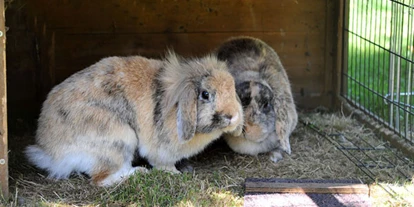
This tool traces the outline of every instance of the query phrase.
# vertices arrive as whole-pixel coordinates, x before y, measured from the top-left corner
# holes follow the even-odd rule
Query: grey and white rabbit
[[[216,54],[220,60],[226,61],[230,72],[235,78],[237,93],[241,100],[244,110],[244,127],[243,134],[239,136],[228,134],[224,135],[224,139],[233,150],[239,153],[254,155],[261,153],[270,152],[270,159],[275,162],[283,158],[282,152],[291,153],[290,140],[290,135],[297,125],[298,117],[291,90],[291,86],[285,70],[277,54],[271,47],[261,40],[251,37],[242,36],[231,38],[226,41],[216,50]]]
[[[60,179],[68,178],[71,173],[85,173],[91,177],[93,183],[104,187],[121,181],[137,171],[146,172],[145,167],[132,167],[131,163],[135,155],[145,158],[154,168],[179,173],[174,164],[181,159],[190,157],[200,152],[210,143],[221,136],[223,132],[241,134],[243,122],[243,111],[236,94],[234,79],[228,71],[225,63],[210,54],[202,58],[184,59],[169,51],[166,58],[161,60],[149,59],[139,56],[105,58],[93,65],[74,74],[52,89],[43,105],[39,119],[35,145],[27,147],[25,152],[28,159],[38,167],[47,171],[50,177]]]

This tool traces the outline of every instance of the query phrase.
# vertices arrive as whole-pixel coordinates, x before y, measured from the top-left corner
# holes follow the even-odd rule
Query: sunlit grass
[[[406,6],[387,0],[373,0],[369,1],[351,0],[349,3],[349,23],[348,27],[350,31],[361,37],[369,40],[385,48],[389,47],[392,36],[398,36],[398,37],[405,47],[401,48],[406,51],[412,46],[412,42],[410,42],[413,34],[412,27],[413,29],[413,8],[407,7],[411,5],[410,0],[399,0],[398,2],[407,4]],[[366,44],[359,38],[349,38],[349,44],[359,48],[362,51],[366,50]]]
[[[354,102],[362,108],[393,127],[409,140],[413,138],[411,134],[414,130],[414,94],[414,77],[414,8],[407,6],[413,4],[412,0],[401,0],[397,2],[385,0],[369,1],[351,0],[349,6],[349,23],[348,27],[349,35],[348,41],[347,68],[344,72],[346,76],[346,97]]]
[[[172,174],[156,170],[152,170],[149,174],[139,174],[132,177],[124,184],[115,189],[113,189],[108,198],[108,202],[112,204],[117,203],[124,205],[141,206],[180,206],[184,207],[189,206],[242,206],[243,204],[242,198],[234,193],[223,188],[208,180],[200,179],[196,176],[191,174]]]
[[[414,185],[411,181],[404,184],[377,183],[370,186],[370,196],[373,206],[382,207],[405,207],[414,206]]]

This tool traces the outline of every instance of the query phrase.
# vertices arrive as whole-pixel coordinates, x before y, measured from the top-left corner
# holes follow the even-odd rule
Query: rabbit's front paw
[[[183,173],[192,173],[194,170],[193,166],[190,163],[188,159],[184,159],[180,161],[175,165],[178,170]]]
[[[146,173],[150,172],[144,167],[132,167],[128,165],[123,165],[125,166],[121,167],[118,171],[114,173],[109,175],[104,175],[106,176],[105,178],[101,180],[96,180],[102,178],[98,176],[101,174],[97,174],[92,177],[96,177],[92,179],[100,186],[109,186],[122,182],[127,179],[132,175],[135,173]]]
[[[171,173],[172,174],[180,174],[182,173],[178,170],[176,168],[173,164],[172,166],[154,166],[156,169]]]
[[[275,164],[276,163],[281,160],[283,159],[283,157],[282,152],[278,149],[270,152],[270,157],[269,155],[271,162],[272,160]]]

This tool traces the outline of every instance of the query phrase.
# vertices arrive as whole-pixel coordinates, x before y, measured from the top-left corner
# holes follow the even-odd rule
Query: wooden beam
[[[325,43],[324,41],[325,48],[324,53],[325,59],[324,57],[325,62],[324,69],[324,87],[322,91],[325,95],[329,96],[331,99],[328,106],[329,108],[333,108],[333,104],[335,96],[334,95],[335,91],[334,90],[334,83],[333,79],[334,75],[334,67],[336,59],[335,52],[336,45],[334,44],[337,36],[338,31],[337,30],[335,18],[337,17],[338,9],[337,10],[338,5],[337,0],[326,0],[326,6],[325,10],[326,14],[325,27]]]
[[[305,183],[299,182],[290,182],[286,183],[282,182],[255,181],[246,180],[245,185],[245,192],[248,193],[305,193],[338,194],[369,194],[369,188],[366,184],[344,183],[325,183],[315,182],[311,183],[307,182]]]
[[[8,197],[8,152],[8,148],[7,144],[8,139],[7,122],[7,106],[6,83],[6,52],[5,47],[6,47],[5,43],[6,39],[5,36],[6,32],[5,27],[5,19],[4,0],[0,0],[0,61],[0,179],[1,193],[4,198]]]
[[[343,103],[340,98],[344,95],[347,95],[347,88],[348,86],[346,77],[342,75],[348,73],[348,32],[345,32],[344,29],[349,27],[349,1],[344,0],[340,0],[340,4],[338,20],[338,28],[337,51],[336,79],[335,82],[337,82],[335,92],[336,92],[335,107],[337,110],[341,110],[342,104]]]

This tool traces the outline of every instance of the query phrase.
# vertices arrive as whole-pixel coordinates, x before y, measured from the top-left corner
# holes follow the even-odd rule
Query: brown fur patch
[[[101,171],[97,173],[92,175],[92,181],[93,183],[98,185],[100,182],[107,178],[110,174],[109,170],[104,170],[102,171]]]
[[[261,129],[260,125],[250,124],[248,123],[245,125],[246,139],[253,141],[254,141],[261,138],[262,136],[262,127]]]
[[[226,73],[226,72],[221,71],[217,71],[217,73],[219,73],[215,78],[211,80],[213,86],[214,85],[218,85],[221,87],[217,87],[221,90],[217,91],[219,99],[217,101],[217,111],[223,113],[221,112],[228,113],[232,115],[238,114],[237,113],[237,109],[232,107],[239,105],[237,104],[239,103],[233,103],[231,102],[236,102],[236,95],[235,91],[234,80],[231,75]]]

